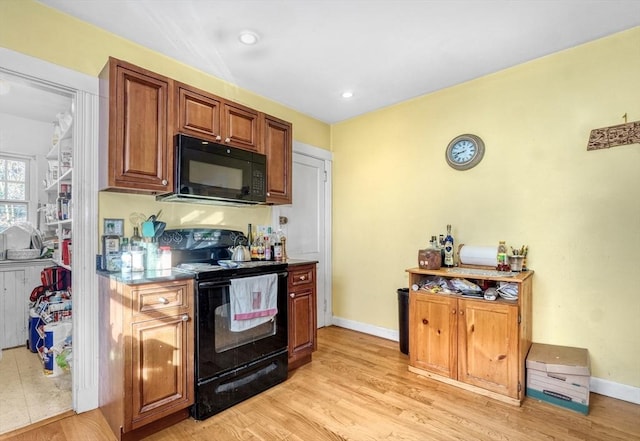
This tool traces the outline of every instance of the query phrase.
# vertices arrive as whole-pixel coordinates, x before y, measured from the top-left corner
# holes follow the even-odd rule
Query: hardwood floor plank
[[[590,415],[585,415],[529,398],[519,407],[508,404],[423,377],[407,371],[408,357],[399,352],[397,343],[357,332],[329,326],[318,331],[318,351],[313,354],[313,362],[292,372],[287,381],[204,421],[186,420],[149,437],[147,441],[405,441],[463,441],[473,440],[530,441],[551,440],[574,441],[619,441],[640,440],[640,406],[592,393]],[[100,412],[96,410],[71,417],[7,438],[2,441],[62,441],[91,440],[110,441],[115,440]]]

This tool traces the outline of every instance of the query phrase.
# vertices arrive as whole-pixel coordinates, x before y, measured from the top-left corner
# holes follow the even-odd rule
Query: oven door
[[[277,280],[278,291],[277,304],[278,312],[274,318],[265,323],[246,330],[235,332],[231,330],[230,308],[229,297],[231,282],[230,278],[208,281],[202,281],[197,284],[197,302],[196,317],[198,325],[196,331],[196,377],[199,382],[215,377],[268,356],[287,349],[288,343],[287,320],[287,272],[279,272]]]

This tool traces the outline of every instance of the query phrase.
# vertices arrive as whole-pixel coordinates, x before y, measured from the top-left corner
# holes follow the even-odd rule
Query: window
[[[25,158],[0,155],[0,231],[18,222],[27,222],[29,219],[29,208],[30,198],[29,179],[30,159]]]

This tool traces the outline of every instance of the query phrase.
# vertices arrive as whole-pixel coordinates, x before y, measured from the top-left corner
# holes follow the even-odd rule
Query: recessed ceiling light
[[[342,98],[348,99],[353,97],[353,92],[351,91],[345,91],[341,94]]]
[[[257,43],[259,39],[259,36],[255,33],[251,31],[244,31],[239,34],[239,39],[241,43],[248,45],[253,45]]]

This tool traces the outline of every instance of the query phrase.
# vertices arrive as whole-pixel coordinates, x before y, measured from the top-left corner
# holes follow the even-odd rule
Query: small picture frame
[[[103,224],[103,230],[104,228],[103,235],[116,235],[122,237],[124,234],[124,219],[105,218]]]

